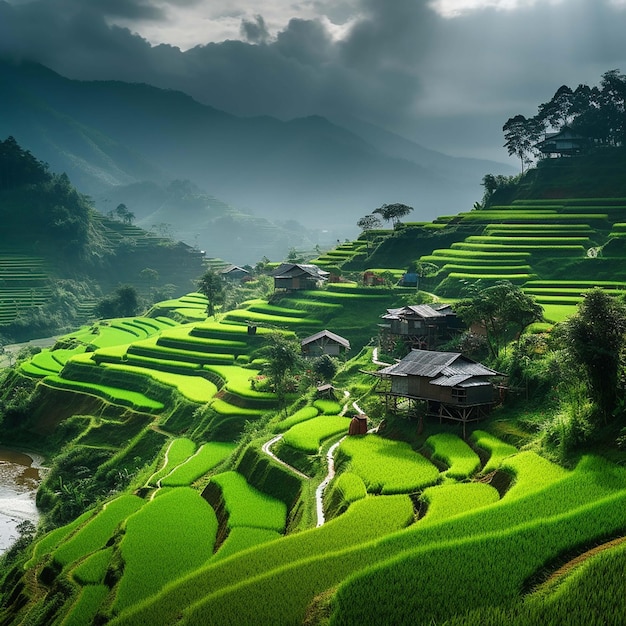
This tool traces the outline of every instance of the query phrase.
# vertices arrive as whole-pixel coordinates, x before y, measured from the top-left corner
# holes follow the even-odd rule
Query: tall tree
[[[356,225],[362,230],[365,234],[367,248],[369,251],[370,245],[370,238],[371,234],[370,231],[376,229],[380,228],[382,224],[380,220],[375,214],[369,214],[362,217],[358,220]]]
[[[302,360],[300,353],[300,345],[298,341],[279,332],[269,334],[267,345],[263,348],[262,353],[267,360],[265,368],[273,386],[279,402],[279,406],[283,407],[285,405],[286,393],[286,384],[290,375],[294,374],[301,368]]]
[[[539,106],[538,119],[546,122],[553,128],[558,130],[565,126],[568,126],[571,121],[572,110],[572,106],[574,95],[571,88],[566,85],[562,85],[556,92],[550,101]]]
[[[224,299],[224,282],[221,276],[211,270],[207,270],[200,279],[197,284],[197,290],[208,298],[207,310],[207,314],[212,317],[215,313],[215,307],[223,303]]]
[[[510,335],[514,333],[518,338],[531,323],[541,320],[543,315],[543,308],[536,303],[532,297],[524,293],[520,288],[508,281],[500,281],[490,287],[480,290],[473,296],[460,301],[454,307],[458,316],[468,325],[479,324],[484,327],[490,353],[493,358],[497,358]]]
[[[505,137],[505,142],[504,146],[510,156],[515,156],[521,160],[521,171],[524,172],[524,167],[532,161],[532,156],[534,152],[534,146],[539,140],[544,130],[544,124],[538,117],[527,118],[522,115],[517,115],[509,120],[503,125],[503,130]]]
[[[619,393],[623,393],[623,387],[620,383],[620,365],[626,343],[625,337],[626,329],[626,305],[598,287],[588,292],[576,313],[564,323],[564,336],[567,349],[574,361],[580,363],[588,381],[591,394],[603,418],[606,422],[614,411]]]
[[[392,204],[384,204],[373,211],[373,214],[379,214],[386,221],[391,221],[394,227],[398,224],[401,218],[407,215],[414,210],[413,207],[400,203],[396,203]]]

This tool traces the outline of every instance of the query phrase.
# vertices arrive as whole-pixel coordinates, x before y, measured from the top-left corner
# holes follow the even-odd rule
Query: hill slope
[[[389,149],[383,150],[358,135],[317,116],[283,122],[269,117],[239,118],[200,104],[184,94],[143,85],[114,82],[82,82],[68,80],[39,65],[14,65],[0,62],[0,85],[9,96],[0,103],[0,134],[11,134],[58,169],[67,171],[81,188],[93,195],[114,185],[167,178],[187,179],[230,203],[270,219],[296,219],[309,227],[339,229],[353,233],[356,219],[384,202],[402,201],[415,206],[427,220],[444,208],[469,206],[480,192],[477,179],[468,180],[462,173],[468,163],[439,155],[437,167],[428,167]],[[491,165],[492,171],[508,170],[507,166]]]

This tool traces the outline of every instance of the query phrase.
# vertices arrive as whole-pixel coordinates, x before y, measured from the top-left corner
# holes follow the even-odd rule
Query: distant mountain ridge
[[[467,159],[459,160],[427,150],[375,127],[354,124],[349,130],[317,115],[283,122],[271,117],[240,118],[200,103],[184,93],[150,86],[111,81],[75,81],[63,77],[40,65],[0,62],[0,137],[11,135],[58,171],[66,171],[78,189],[98,198],[119,187],[149,180],[160,184],[175,179],[187,179],[210,194],[247,212],[272,220],[296,220],[307,227],[354,235],[356,220],[385,202],[402,202],[415,206],[414,220],[429,220],[441,214],[465,209],[481,196],[480,177],[487,173],[510,173],[506,165]]]

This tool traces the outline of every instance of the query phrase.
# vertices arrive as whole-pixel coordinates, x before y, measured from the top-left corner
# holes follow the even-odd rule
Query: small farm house
[[[503,375],[458,353],[432,351],[413,349],[409,354],[397,363],[386,367],[373,374],[384,381],[384,387],[378,391],[385,396],[387,410],[398,410],[398,399],[407,399],[410,405],[412,401],[424,401],[426,405],[426,414],[462,422],[464,433],[466,422],[476,421],[486,416],[498,399],[498,390],[492,379]]]
[[[389,309],[382,317],[383,321],[379,326],[381,347],[389,352],[393,350],[394,344],[399,340],[403,341],[409,348],[415,348],[427,350],[434,350],[441,341],[449,338],[463,326],[452,309],[449,305],[433,306],[426,304]]]
[[[350,342],[346,339],[328,330],[323,330],[302,340],[301,343],[302,355],[309,357],[313,357],[320,356],[325,354],[331,356],[339,356],[350,349]]]
[[[312,264],[283,263],[277,268],[271,274],[274,279],[274,289],[297,290],[304,290],[317,288],[328,279],[329,273]]]
[[[588,139],[574,132],[569,127],[564,127],[559,132],[553,133],[547,133],[544,140],[536,144],[536,148],[546,157],[556,157],[577,155],[585,152],[589,144]]]

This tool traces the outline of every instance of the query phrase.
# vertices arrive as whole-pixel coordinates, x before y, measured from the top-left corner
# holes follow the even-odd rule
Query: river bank
[[[0,447],[0,553],[6,551],[19,535],[17,528],[22,521],[30,521],[36,525],[39,518],[39,513],[35,504],[36,492],[42,477],[42,458],[34,454],[20,452]]]

